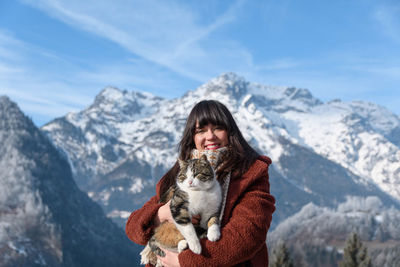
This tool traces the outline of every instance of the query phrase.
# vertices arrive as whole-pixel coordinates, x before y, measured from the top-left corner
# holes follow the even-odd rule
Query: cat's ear
[[[181,170],[184,166],[188,165],[187,164],[186,161],[182,160],[183,159],[178,158],[178,162]]]
[[[206,154],[203,154],[200,159],[207,162],[208,160]]]

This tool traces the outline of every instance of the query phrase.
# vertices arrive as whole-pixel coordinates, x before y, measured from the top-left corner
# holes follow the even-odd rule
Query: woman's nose
[[[216,136],[215,135],[212,129],[209,129],[206,133],[206,137],[209,141],[209,139],[212,139]]]

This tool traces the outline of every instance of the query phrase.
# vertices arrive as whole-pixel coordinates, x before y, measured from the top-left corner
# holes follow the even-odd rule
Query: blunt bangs
[[[217,125],[220,126],[229,132],[230,128],[230,121],[227,115],[230,112],[223,105],[218,102],[205,100],[198,103],[195,107],[193,111],[193,118],[196,125],[197,120],[200,128],[201,128],[209,124]],[[195,124],[192,130],[195,131],[196,126]]]

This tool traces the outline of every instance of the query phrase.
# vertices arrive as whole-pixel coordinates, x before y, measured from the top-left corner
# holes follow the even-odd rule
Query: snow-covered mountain
[[[400,118],[384,108],[370,103],[358,102],[344,103],[337,100],[326,104],[313,107],[310,112],[302,113],[290,111],[282,114],[284,121],[283,123],[291,136],[295,136],[301,145],[311,148],[317,153],[341,165],[366,181],[372,181],[384,191],[400,201],[400,145],[399,141],[400,125]]]
[[[68,114],[45,125],[42,129],[59,149],[63,151],[71,163],[77,184],[102,205],[109,217],[120,218],[121,224],[132,209],[139,206],[154,193],[154,184],[176,160],[177,148],[187,115],[195,103],[203,99],[216,99],[226,104],[233,114],[246,139],[263,154],[270,156],[274,162],[271,171],[271,191],[277,198],[279,207],[275,215],[277,222],[300,210],[302,206],[311,201],[319,205],[330,206],[345,200],[347,196],[379,196],[385,205],[398,205],[400,198],[399,184],[400,180],[400,118],[382,107],[370,103],[358,102],[345,103],[338,101],[324,103],[312,96],[308,90],[291,87],[267,86],[251,83],[232,73],[226,73],[176,99],[169,100],[143,93],[122,91],[111,87],[104,89],[96,98],[95,103],[83,111]]]
[[[23,114],[15,103],[3,96],[0,100],[0,266],[89,266],[131,266],[138,263],[138,249],[126,237],[122,230],[106,217],[98,204],[94,203],[86,194],[79,190],[74,181],[69,164],[43,133]]]
[[[369,197],[365,198],[357,197],[349,197],[346,201],[333,208],[321,207],[314,204],[310,203],[305,206],[297,213],[291,216],[278,225],[275,230],[270,233],[268,237],[268,243],[273,248],[278,242],[283,242],[289,245],[296,262],[305,261],[309,263],[303,266],[337,266],[337,262],[341,257],[346,240],[351,233],[356,233],[368,248],[374,266],[399,266],[400,264],[400,230],[397,223],[400,219],[400,210],[393,207],[387,208],[383,204],[378,197]]]
[[[140,144],[136,144],[133,134],[144,126],[139,122],[158,111],[158,106],[163,104],[163,99],[151,95],[147,93],[120,91],[117,88],[109,87],[101,91],[91,106],[79,113],[70,113],[65,117],[57,119],[43,128],[44,132],[49,132],[52,139],[55,144],[60,147],[62,151],[66,152],[73,168],[78,185],[84,188],[99,174],[105,174],[111,171],[133,151]]]

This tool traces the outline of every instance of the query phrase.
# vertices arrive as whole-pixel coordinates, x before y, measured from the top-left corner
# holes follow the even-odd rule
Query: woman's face
[[[201,128],[200,129],[199,125],[197,121],[195,131],[194,140],[196,149],[200,151],[217,149],[228,145],[228,135],[226,130],[219,126],[213,125],[214,124],[209,124]]]

